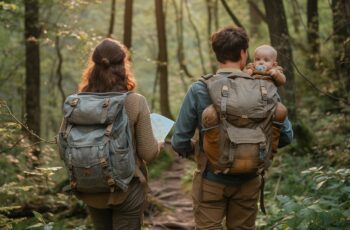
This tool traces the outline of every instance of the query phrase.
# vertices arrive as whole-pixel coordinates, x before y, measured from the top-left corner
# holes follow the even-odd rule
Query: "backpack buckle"
[[[261,86],[261,93],[263,100],[267,100],[267,93],[268,95],[266,88],[263,86]]]
[[[107,182],[109,186],[114,186],[115,184],[115,183],[112,177],[108,177]]]
[[[114,192],[115,190],[115,186],[116,184],[113,178],[109,176],[107,179],[107,183],[110,188],[110,192]]]
[[[76,107],[79,101],[79,98],[74,98],[70,103],[70,104],[72,107]]]
[[[108,162],[107,164],[106,158],[105,160],[104,158],[100,160],[101,167],[104,169],[106,169],[108,166]]]
[[[225,84],[222,88],[222,89],[221,93],[223,97],[228,97],[228,86],[226,85]]]
[[[105,130],[105,134],[104,132],[105,136],[109,137],[112,131],[113,123],[109,124]]]
[[[259,158],[260,160],[264,160],[265,159],[266,151],[266,145],[261,143],[259,147]]]
[[[105,98],[103,103],[102,106],[104,108],[108,107],[109,103],[109,99],[107,98]]]

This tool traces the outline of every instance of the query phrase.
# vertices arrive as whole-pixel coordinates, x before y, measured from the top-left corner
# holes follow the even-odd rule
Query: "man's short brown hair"
[[[227,61],[231,61],[235,62],[240,60],[240,56],[241,50],[248,50],[248,45],[249,39],[247,33],[243,29],[238,27],[228,26],[212,34],[211,38],[211,42],[212,48],[216,56],[218,62],[223,63]]]

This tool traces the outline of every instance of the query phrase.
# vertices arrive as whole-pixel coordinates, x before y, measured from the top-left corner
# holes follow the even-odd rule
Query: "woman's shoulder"
[[[129,101],[134,102],[142,100],[146,100],[144,96],[141,94],[134,92],[130,92],[126,99],[127,103]]]
[[[131,92],[127,97],[125,101],[125,105],[128,112],[129,111],[131,113],[139,113],[146,109],[148,104],[146,98],[141,94],[135,92]]]

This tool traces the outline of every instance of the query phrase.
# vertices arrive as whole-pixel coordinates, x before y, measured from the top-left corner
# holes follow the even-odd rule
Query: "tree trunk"
[[[202,70],[202,74],[206,74],[207,72],[206,67],[205,69],[205,64],[203,52],[201,45],[200,33],[199,30],[195,24],[192,18],[192,16],[190,8],[188,4],[188,0],[183,0],[185,1],[185,5],[189,22],[195,34],[196,39],[197,41],[198,53],[201,65]]]
[[[249,6],[249,12],[250,30],[250,36],[253,37],[253,36],[257,37],[260,35],[259,32],[259,25],[260,25],[262,20],[260,16],[259,15],[259,11],[257,11],[257,7],[253,1],[249,0],[248,2]]]
[[[125,0],[125,4],[124,23],[124,45],[129,49],[131,48],[132,42],[132,28],[133,10],[133,0]]]
[[[158,56],[157,67],[160,77],[159,81],[160,85],[160,109],[162,114],[167,117],[173,119],[170,111],[168,91],[168,60],[167,47],[166,34],[165,21],[165,17],[163,9],[163,0],[155,0],[155,6],[156,22],[158,42]]]
[[[207,22],[207,29],[208,43],[207,43],[209,47],[209,57],[211,66],[211,70],[214,74],[216,72],[217,66],[215,57],[212,51],[210,39],[211,37],[212,31],[213,17],[215,20],[214,4],[215,4],[214,0],[206,0],[207,12],[207,17],[208,15]]]
[[[271,45],[277,50],[278,54],[278,61],[279,65],[283,67],[287,80],[286,86],[280,89],[280,94],[283,99],[283,103],[287,104],[289,117],[293,120],[296,120],[295,94],[294,83],[293,55],[292,56],[291,42],[290,44],[288,29],[286,17],[282,0],[264,0],[264,4],[267,17],[267,20],[270,37]]]
[[[39,136],[40,136],[40,63],[39,40],[40,33],[39,16],[39,4],[38,0],[24,0],[25,6],[25,44],[26,66],[26,78],[25,82],[26,86],[26,100],[25,98],[27,124],[29,129]],[[30,140],[34,142],[39,140],[34,136],[30,134]]]
[[[108,38],[112,37],[114,28],[115,18],[115,12],[116,4],[116,0],[112,0],[111,3],[111,7],[110,20],[109,27],[107,35]]]
[[[310,48],[311,53],[313,57],[312,59],[315,60],[314,56],[315,57],[318,56],[320,51],[319,34],[319,28],[318,7],[318,0],[307,0],[307,38]]]
[[[297,1],[298,0],[293,0],[291,1],[292,9],[292,15],[291,20],[292,18],[292,24],[294,28],[294,32],[297,33],[299,33],[300,20],[301,18],[300,11],[300,7]]]
[[[347,96],[348,102],[350,99],[350,92],[349,94],[350,88],[350,44],[349,40],[350,34],[350,2],[346,0],[333,0],[331,6],[332,6],[333,20],[333,32],[334,36],[333,37],[335,56],[335,62],[336,74],[338,78],[341,82],[344,92]]]
[[[182,76],[184,72],[185,73],[187,77],[191,78],[195,78],[194,77],[189,71],[186,64],[185,54],[184,50],[183,33],[183,0],[180,0],[180,8],[179,10],[175,0],[172,0],[173,5],[174,7],[176,18],[176,34],[178,46],[177,49],[177,57],[180,69],[180,73]]]

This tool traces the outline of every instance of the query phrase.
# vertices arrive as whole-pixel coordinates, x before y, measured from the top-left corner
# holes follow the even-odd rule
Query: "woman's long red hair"
[[[79,92],[109,92],[113,91],[118,92],[130,91],[134,90],[136,86],[136,82],[131,69],[131,64],[129,60],[129,53],[126,47],[118,41],[109,38],[104,40],[95,48],[93,53],[89,59],[87,66],[83,73],[81,81],[78,88]]]

